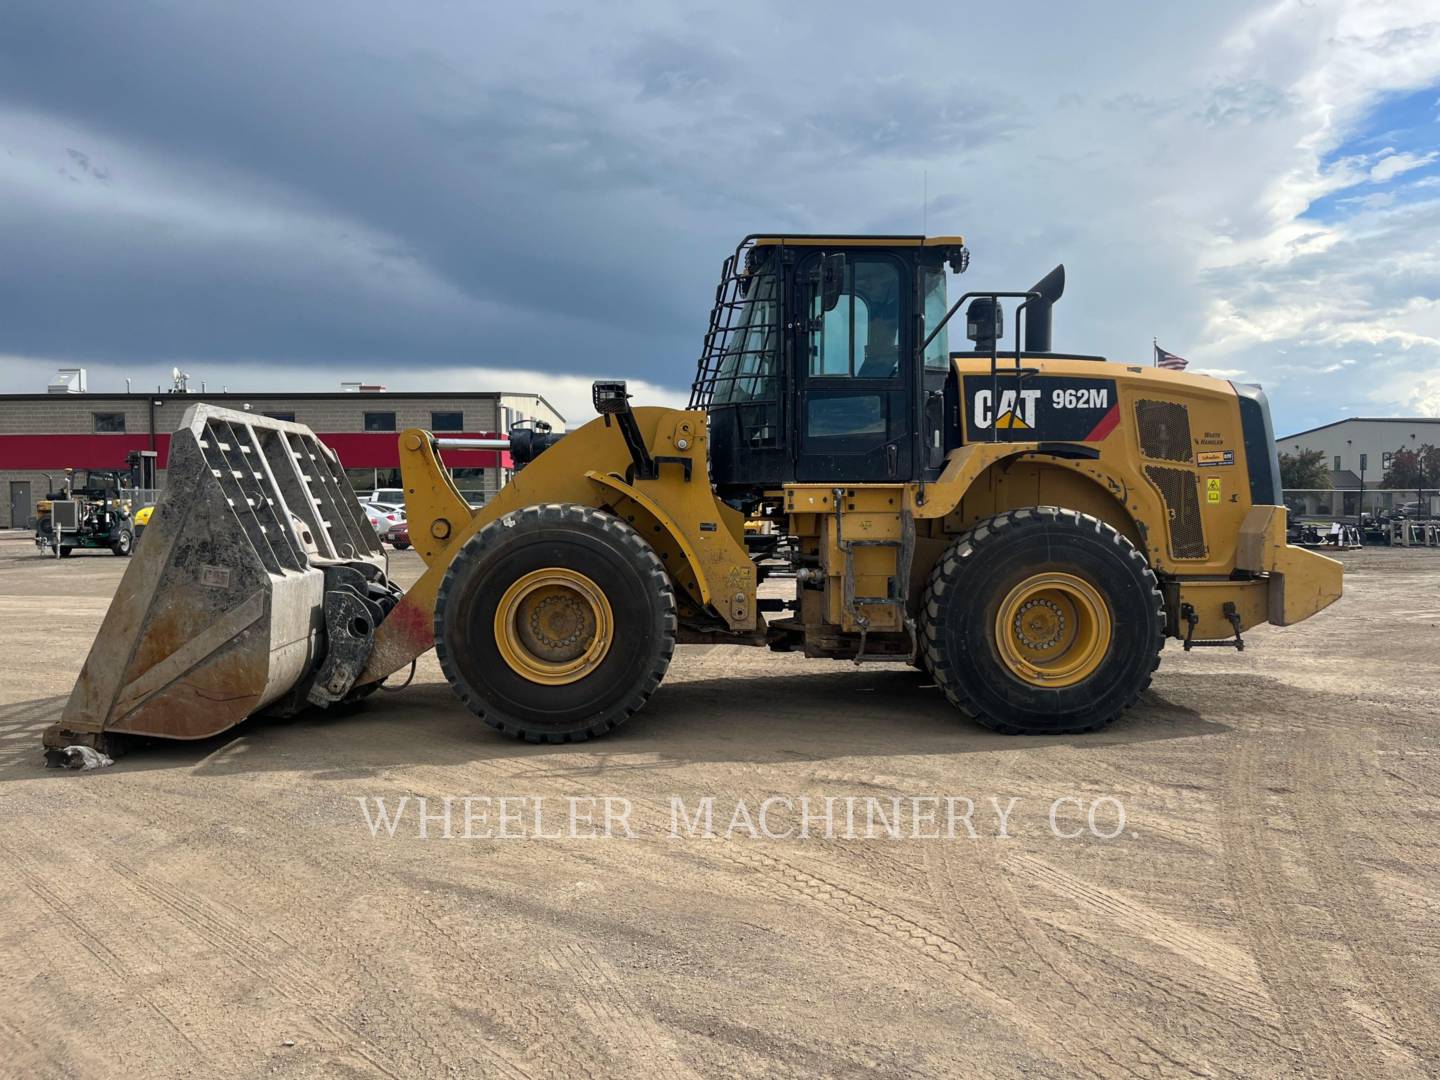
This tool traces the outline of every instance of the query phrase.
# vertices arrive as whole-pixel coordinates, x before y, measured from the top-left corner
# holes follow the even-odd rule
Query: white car
[[[361,504],[366,516],[382,540],[393,540],[392,533],[397,526],[406,524],[407,518],[403,508],[387,504],[367,502]]]
[[[381,488],[356,495],[360,502],[404,507],[404,491],[399,488]]]

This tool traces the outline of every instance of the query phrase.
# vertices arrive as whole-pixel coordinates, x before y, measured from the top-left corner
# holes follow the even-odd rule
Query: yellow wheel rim
[[[547,568],[524,575],[505,591],[497,608],[494,623],[495,638],[502,657],[513,671],[531,682],[547,685],[561,685],[575,682],[594,670],[605,659],[613,639],[613,618],[607,598],[589,577],[566,568]]]
[[[995,636],[1001,661],[1015,677],[1032,685],[1050,688],[1071,686],[1096,672],[1108,650],[1112,633],[1110,609],[1097,589],[1079,577],[1063,573],[1041,573],[1021,581],[1003,600],[996,615]]]

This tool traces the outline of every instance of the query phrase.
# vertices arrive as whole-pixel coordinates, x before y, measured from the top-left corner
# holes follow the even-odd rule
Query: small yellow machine
[[[167,488],[48,747],[113,742],[116,735],[203,738],[264,709],[283,712],[355,699],[433,647],[456,694],[492,728],[531,740],[559,742],[604,734],[640,708],[661,682],[677,643],[757,645],[857,662],[911,662],[928,670],[951,703],[990,728],[1013,733],[1087,732],[1113,721],[1147,687],[1167,636],[1192,646],[1245,646],[1243,632],[1259,623],[1294,624],[1340,596],[1340,564],[1288,545],[1269,408],[1259,388],[1051,349],[1051,307],[1064,290],[1063,267],[1028,290],[946,296],[947,269],[962,273],[970,258],[959,237],[750,236],[725,263],[688,410],[631,407],[623,383],[595,383],[596,419],[563,436],[527,426],[498,441],[449,439],[416,429],[399,436],[410,537],[428,569],[403,596],[386,578],[384,557],[333,454],[301,425],[196,405],[172,441]],[[492,501],[477,510],[459,495],[442,460],[445,449],[478,444],[507,448],[520,471]],[[792,596],[760,596],[761,552],[773,556],[778,529],[795,569]],[[963,306],[970,348],[951,352],[946,328]],[[1013,346],[1003,331],[1007,303],[1014,319]]]

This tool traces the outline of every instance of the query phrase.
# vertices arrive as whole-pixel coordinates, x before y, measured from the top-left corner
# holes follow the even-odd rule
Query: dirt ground
[[[547,1077],[730,1076],[1437,1076],[1440,1058],[1440,552],[1377,549],[1347,554],[1346,598],[1299,627],[1253,630],[1248,651],[1169,649],[1143,703],[1106,733],[1023,740],[985,733],[953,712],[921,675],[896,666],[863,668],[733,647],[683,647],[649,707],[613,736],[587,745],[532,748],[493,735],[454,700],[431,655],[404,692],[378,695],[353,715],[252,723],[213,741],[144,749],[94,773],[43,770],[39,731],[59,713],[126,562],[105,552],[46,562],[18,535],[0,541],[0,1015],[0,1072],[7,1076]],[[432,819],[422,840],[413,815],[374,836],[360,807],[408,796],[438,814],[443,796],[512,800],[522,838],[477,838]],[[536,837],[529,806],[600,807],[608,795],[618,816],[612,837]],[[796,836],[798,813],[772,802],[768,838],[733,826],[737,803],[753,818],[769,798],[857,807],[858,822]],[[702,797],[713,796],[715,838],[686,834]],[[864,815],[912,808],[896,838]],[[975,810],[946,838],[945,797]],[[410,553],[393,557],[397,578],[413,579],[420,562]],[[671,798],[684,800],[686,817],[672,830]]]

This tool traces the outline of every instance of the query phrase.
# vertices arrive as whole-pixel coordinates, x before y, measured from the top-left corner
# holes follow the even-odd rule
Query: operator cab
[[[785,482],[901,482],[937,474],[944,455],[942,391],[951,368],[945,331],[923,340],[947,315],[945,266],[961,273],[969,260],[961,237],[882,236],[750,236],[725,263],[689,407],[709,411],[712,479],[725,498],[745,502]]]
[[[968,355],[1015,364],[1007,378],[1024,379],[1023,358],[1050,354],[1050,308],[1064,290],[1063,266],[1026,292],[971,292],[948,306],[945,270],[963,274],[970,260],[961,236],[756,236],[747,237],[725,264],[688,407],[709,412],[711,478],[724,499],[745,507],[784,483],[898,483],[935,479],[959,437],[956,409],[954,358]],[[964,322],[975,352],[950,353],[946,326],[963,301],[972,297]],[[1001,298],[1017,300],[1014,355],[1002,351]],[[1024,348],[1020,347],[1021,313],[1024,317]]]

